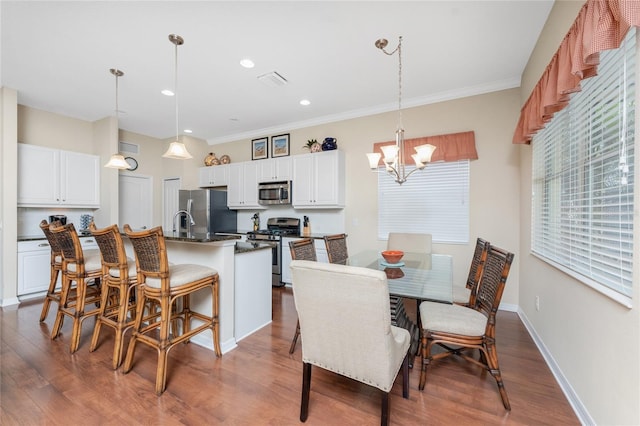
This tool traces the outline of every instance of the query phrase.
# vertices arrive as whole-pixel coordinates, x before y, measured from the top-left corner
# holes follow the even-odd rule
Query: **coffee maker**
[[[66,225],[67,221],[67,219],[66,215],[50,215],[49,218],[49,223],[51,223],[55,221],[59,221],[62,225]]]

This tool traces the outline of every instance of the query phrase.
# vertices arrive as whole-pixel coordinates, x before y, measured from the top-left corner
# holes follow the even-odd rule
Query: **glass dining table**
[[[399,264],[388,264],[381,255],[379,251],[368,250],[348,257],[347,265],[355,266],[384,271],[387,275],[389,291],[391,298],[391,313],[397,325],[409,330],[412,337],[411,354],[417,354],[420,334],[419,305],[422,301],[433,301],[445,303],[452,303],[453,268],[451,255],[405,252]],[[404,298],[417,300],[416,321],[410,320],[404,311],[402,303],[396,298]]]

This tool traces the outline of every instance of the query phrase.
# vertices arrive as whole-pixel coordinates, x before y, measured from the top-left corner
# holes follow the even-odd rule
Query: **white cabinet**
[[[301,155],[293,157],[293,176],[292,203],[294,208],[344,208],[345,189],[344,180],[345,173],[344,166],[344,156],[342,152],[337,150]]]
[[[272,158],[259,161],[259,171],[258,182],[265,182],[286,181],[291,180],[292,172],[292,158],[287,156],[287,157]]]
[[[44,238],[43,240],[25,241],[18,242],[18,282],[17,295],[20,296],[41,292],[46,292],[48,288],[50,279],[50,246]],[[86,237],[80,239],[83,250],[98,249],[97,243],[93,237]]]
[[[289,242],[299,240],[302,238],[296,238],[284,237],[282,240],[282,246],[281,265],[282,269],[281,278],[281,282],[288,284],[292,283],[291,279],[290,264],[292,260],[289,246]],[[314,241],[317,261],[321,262],[328,263],[328,256],[324,240],[316,238]]]
[[[100,197],[99,193],[100,179],[100,171],[99,156],[60,150],[26,144],[18,144],[18,206],[31,206],[100,207]]]
[[[226,186],[228,185],[229,171],[229,164],[225,165],[219,165],[207,167],[199,167],[199,187],[205,188],[206,187],[213,187]]]
[[[258,202],[258,161],[252,161],[250,162],[234,163],[229,165],[229,176],[227,196],[227,204],[230,209],[265,209]]]

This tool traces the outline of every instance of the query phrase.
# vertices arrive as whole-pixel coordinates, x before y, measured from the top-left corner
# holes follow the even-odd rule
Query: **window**
[[[558,113],[533,139],[532,192],[532,251],[536,255],[596,289],[623,303],[630,304],[632,294],[634,181],[635,54],[636,50],[635,32],[632,28],[619,49],[602,52],[598,76],[582,81],[582,91],[573,95],[567,107]]]
[[[469,159],[452,162],[443,162],[429,163],[424,170],[415,172],[406,182],[400,185],[381,168],[378,178],[378,238],[386,240],[389,232],[403,232],[430,233],[434,242],[445,243],[468,243],[469,239]],[[414,168],[407,166],[407,173]]]

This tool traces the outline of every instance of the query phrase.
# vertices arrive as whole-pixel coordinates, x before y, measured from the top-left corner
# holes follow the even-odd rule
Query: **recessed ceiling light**
[[[174,96],[174,92],[168,89],[165,89],[161,91],[162,94],[166,96]]]
[[[307,106],[311,104],[311,102],[307,99],[303,99],[300,101],[300,105],[305,106]]]
[[[253,61],[251,59],[245,58],[240,61],[240,65],[245,68],[253,68],[255,65]]]
[[[190,134],[194,132],[190,129],[184,129],[184,133]]]

